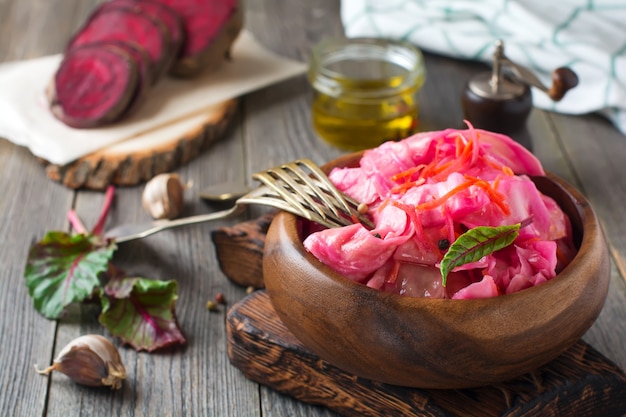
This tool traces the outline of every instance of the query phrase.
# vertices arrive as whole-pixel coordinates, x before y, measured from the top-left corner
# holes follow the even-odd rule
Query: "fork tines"
[[[301,216],[329,227],[334,227],[350,225],[358,221],[370,229],[374,227],[370,219],[359,211],[359,203],[353,199],[340,192],[317,165],[309,159],[300,159],[253,175],[254,178],[260,181],[276,194],[269,193],[263,197],[270,199],[274,198],[283,199],[291,206],[299,211]],[[277,204],[272,204],[277,208]]]

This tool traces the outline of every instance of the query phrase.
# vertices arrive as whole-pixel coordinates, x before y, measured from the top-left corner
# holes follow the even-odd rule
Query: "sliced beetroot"
[[[243,11],[238,0],[156,0],[175,10],[183,19],[186,37],[179,60],[175,62],[171,74],[184,77],[195,75],[205,69],[210,69],[219,65],[227,55],[233,42],[239,34],[243,24]]]
[[[129,7],[140,13],[146,14],[160,21],[167,29],[170,35],[171,49],[171,62],[176,59],[181,51],[185,37],[183,21],[179,14],[167,5],[151,0],[112,0],[100,6],[103,8],[120,6],[125,7]]]
[[[157,18],[133,7],[109,3],[105,3],[96,8],[86,23],[70,41],[67,50],[68,51],[80,46],[105,41],[120,41],[141,46],[148,52],[152,63],[153,80],[157,80],[168,68],[173,58],[171,36],[166,26]]]
[[[117,120],[128,107],[136,92],[138,80],[138,69],[133,60],[125,50],[114,45],[87,45],[67,52],[52,82],[48,92],[48,96],[52,113],[67,125],[78,128],[86,128],[100,126]]]
[[[126,110],[124,110],[123,115],[125,117],[129,116],[144,100],[153,83],[151,69],[151,62],[150,57],[144,49],[137,45],[115,40],[103,42],[101,45],[111,45],[116,46],[124,50],[136,65],[138,72],[138,79],[137,86]]]

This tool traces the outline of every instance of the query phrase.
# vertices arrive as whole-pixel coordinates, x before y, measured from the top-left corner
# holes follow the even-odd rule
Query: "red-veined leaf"
[[[24,276],[30,295],[33,299],[35,307],[41,314],[50,319],[58,319],[64,311],[65,307],[74,302],[80,302],[92,295],[94,291],[100,284],[99,275],[106,270],[116,246],[114,242],[103,242],[99,236],[81,234],[72,236],[64,232],[52,231],[46,234],[42,240],[31,247],[26,264]]]
[[[446,287],[446,282],[448,273],[458,266],[477,261],[483,257],[510,245],[517,237],[522,224],[518,223],[513,225],[493,227],[487,226],[480,226],[471,229],[459,236],[448,249],[440,264],[440,268],[442,279],[442,285]]]
[[[166,281],[152,280],[138,277],[115,278],[106,285],[101,301],[103,308],[99,320],[110,332],[138,350],[152,351],[176,344],[185,344],[186,340],[177,323],[175,311],[175,303],[177,299],[177,281]]]

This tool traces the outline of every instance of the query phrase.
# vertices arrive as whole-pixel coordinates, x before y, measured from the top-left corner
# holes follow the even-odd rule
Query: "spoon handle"
[[[239,213],[244,210],[244,205],[236,205],[229,209],[212,213],[193,216],[172,220],[160,220],[146,224],[129,224],[121,225],[109,230],[104,234],[106,238],[114,239],[117,243],[121,243],[137,239],[144,238],[164,230],[181,226],[206,222],[226,218]]]

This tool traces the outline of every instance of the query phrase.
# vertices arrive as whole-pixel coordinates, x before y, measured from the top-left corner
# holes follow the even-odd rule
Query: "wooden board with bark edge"
[[[38,158],[45,167],[46,176],[72,189],[84,189],[103,190],[109,185],[130,186],[146,182],[156,175],[174,170],[193,159],[224,134],[236,112],[238,101],[234,99],[217,104],[206,112],[177,121],[160,128],[102,149],[80,158],[74,162],[64,165],[51,164],[44,159]]]
[[[458,390],[424,390],[394,386],[368,380],[351,375],[327,363],[305,348],[286,328],[273,310],[269,296],[264,290],[258,290],[230,308],[227,319],[228,354],[231,363],[249,379],[306,403],[324,406],[344,416],[391,416],[399,415],[407,417],[442,416],[507,417],[538,416],[623,416],[626,409],[626,373],[582,340],[549,364],[523,376],[501,384],[478,388]]]

